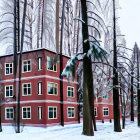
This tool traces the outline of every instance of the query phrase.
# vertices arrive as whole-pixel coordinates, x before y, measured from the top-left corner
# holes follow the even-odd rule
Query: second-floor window
[[[48,82],[48,94],[53,95],[57,95],[57,84],[56,83]]]
[[[47,56],[47,70],[55,71],[56,73],[57,69],[57,63],[56,66],[54,63],[53,65],[53,60],[54,58]]]
[[[13,74],[13,63],[5,63],[5,75],[8,75]]]
[[[38,82],[38,95],[42,95],[42,82]]]
[[[70,97],[74,97],[74,87],[72,87],[68,86],[67,89],[67,96]]]
[[[31,95],[31,83],[25,83],[22,85],[23,89],[23,96]]]
[[[31,60],[23,60],[22,65],[22,69],[23,73],[27,72],[31,72]]]
[[[108,94],[104,95],[103,94],[103,99],[108,99]]]
[[[5,97],[13,97],[13,85],[7,85],[9,86],[5,86]]]
[[[42,58],[40,56],[38,59],[38,70],[42,70]]]

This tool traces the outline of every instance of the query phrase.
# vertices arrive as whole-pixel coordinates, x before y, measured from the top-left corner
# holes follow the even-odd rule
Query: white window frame
[[[23,60],[22,63],[22,73],[32,72],[31,71],[31,67],[32,69],[31,64],[31,59],[27,59],[29,60]],[[23,62],[28,62],[26,61],[30,61],[30,71],[29,71],[27,66],[27,70],[28,71],[24,72],[24,67]],[[28,64],[27,63],[27,65],[28,65]]]
[[[22,109],[22,119],[31,119],[31,106],[23,106]],[[27,108],[25,109],[30,108],[30,118],[23,118],[23,108]],[[27,111],[26,114],[27,116]]]
[[[75,118],[75,107],[71,107],[67,107],[67,118]],[[69,117],[68,114],[68,110],[69,108],[72,109],[74,109],[74,117]],[[71,112],[72,112],[72,111],[71,110]]]
[[[31,96],[32,95],[32,91],[31,94],[28,94],[28,90],[27,91],[27,95],[24,95],[24,85],[27,84],[27,85],[30,84],[30,92],[31,90],[31,83],[22,83],[22,96]],[[28,89],[28,87],[26,88]]]
[[[48,119],[57,119],[57,106],[48,106]],[[53,108],[53,118],[49,118],[49,108]],[[54,118],[54,108],[56,108],[56,118]]]
[[[97,107],[94,107],[94,116],[96,111],[96,116],[94,117],[98,117],[97,111]]]
[[[5,88],[5,96],[6,98],[13,97],[14,90],[13,89],[13,85],[6,85]],[[6,87],[9,87],[9,96],[6,96]],[[12,86],[12,96],[10,96],[10,86]]]
[[[5,107],[5,120],[13,120],[14,118],[14,107]],[[7,114],[6,116],[7,112],[7,109],[13,109],[13,113],[12,111],[13,115],[13,117],[12,119],[10,115],[10,118],[7,118]],[[10,111],[10,113],[11,113],[11,112]]]
[[[75,88],[74,87],[68,86],[67,87],[67,97],[72,98],[76,97],[75,96]],[[68,90],[69,92],[68,88],[70,88],[70,95],[71,93],[71,89],[73,88],[73,96],[68,96]]]
[[[38,95],[42,95],[42,81],[41,81],[39,82],[38,83]]]
[[[47,85],[47,95],[51,95],[58,96],[58,84],[53,82],[49,82],[48,80]],[[56,84],[57,88],[57,94],[49,94],[48,91],[48,85],[49,83],[53,84],[51,83]]]
[[[38,57],[38,71],[41,70],[42,70],[42,57]]]
[[[12,75],[13,73],[13,63],[5,63],[5,75],[7,75]],[[10,73],[10,67],[11,69],[10,65],[9,67],[6,67],[6,64],[10,64],[8,65],[12,64],[12,69],[12,73]],[[9,73],[7,74],[6,73],[6,68],[9,68]]]
[[[109,116],[109,109],[108,107],[103,107],[103,111],[103,116]],[[104,111],[108,111],[108,115],[104,115]],[[108,110],[104,110],[105,109],[107,108]]]
[[[42,120],[42,106],[38,106],[38,120]]]
[[[48,69],[48,57],[47,60],[47,70],[49,71],[57,72],[57,62],[56,65],[56,71],[54,69],[54,64],[53,66],[53,70]],[[52,57],[51,57],[51,58],[55,59]],[[51,56],[46,56],[49,57]]]

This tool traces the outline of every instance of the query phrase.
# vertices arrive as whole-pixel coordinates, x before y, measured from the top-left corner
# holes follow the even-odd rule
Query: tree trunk
[[[137,89],[137,118],[138,126],[140,126],[140,95],[139,82],[139,50],[137,45],[137,76],[138,80]]]
[[[131,121],[134,121],[134,115],[133,102],[133,76],[131,76]],[[133,71],[131,74],[133,75]],[[133,65],[132,68],[133,70]]]
[[[93,99],[93,78],[92,71],[91,58],[84,57],[83,62],[83,134],[85,135],[92,136],[94,135],[92,121],[92,115]],[[83,53],[87,53],[90,48],[90,46],[89,42],[84,43],[84,40],[88,39],[88,34],[87,17],[87,11],[86,0],[81,0],[82,19],[85,23],[82,23],[82,28],[83,44]]]
[[[115,0],[113,0],[113,4],[114,18],[114,61],[113,68],[114,66],[113,73],[114,77],[113,78],[113,87],[114,85],[113,92],[113,106],[114,122],[114,131],[119,132],[121,132],[122,131],[120,125],[120,116],[119,101],[119,92],[118,88],[114,87],[117,86],[118,86],[118,72],[116,71],[117,67],[117,55],[116,40],[116,24],[115,9],[116,11],[115,6]]]

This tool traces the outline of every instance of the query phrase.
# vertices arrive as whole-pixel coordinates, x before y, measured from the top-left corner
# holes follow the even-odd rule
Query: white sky
[[[136,41],[137,43],[140,48],[140,0],[119,0],[119,4],[122,9],[120,10],[119,8],[118,12],[119,10],[119,15],[120,19],[117,20],[119,20],[119,24],[121,29],[121,34],[125,35],[125,38],[127,43],[127,47],[129,48],[133,48]]]

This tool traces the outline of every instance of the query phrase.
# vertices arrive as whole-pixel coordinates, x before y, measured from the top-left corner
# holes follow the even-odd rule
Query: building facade
[[[25,123],[27,125],[43,126],[56,125],[61,123],[61,102],[63,105],[63,113],[62,111],[63,116],[64,124],[78,122],[78,114],[77,91],[77,83],[76,79],[71,83],[65,78],[63,78],[63,103],[60,99],[60,65],[59,61],[56,65],[51,63],[51,60],[55,57],[55,53],[46,49],[39,49],[30,51],[23,52],[22,64],[21,79],[20,110],[20,119],[21,123]],[[17,76],[14,82],[14,77],[13,70],[14,72],[13,59],[13,55],[4,55],[6,56],[1,56],[0,61],[2,69],[0,71],[2,77],[0,82],[3,89],[2,91],[6,99],[10,99],[15,95],[16,98],[10,101],[3,105],[1,109],[2,115],[2,122],[7,124],[11,123],[15,123],[16,116],[16,112],[18,88],[18,75],[19,67],[17,70]],[[63,55],[63,68],[64,68],[69,58]],[[59,54],[58,56],[59,60],[60,58]],[[18,57],[19,59],[19,54]]]

